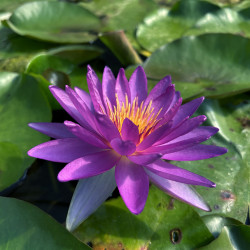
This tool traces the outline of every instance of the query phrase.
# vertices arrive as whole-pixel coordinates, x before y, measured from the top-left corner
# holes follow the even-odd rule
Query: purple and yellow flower
[[[108,66],[104,69],[102,85],[92,68],[88,66],[87,81],[90,94],[77,87],[73,90],[67,85],[65,91],[55,86],[50,87],[51,92],[60,104],[76,122],[66,121],[62,123],[30,123],[31,127],[55,139],[37,146],[30,150],[28,154],[33,157],[68,164],[58,173],[58,180],[63,182],[88,178],[108,172],[115,176],[116,183],[121,196],[129,210],[135,214],[141,213],[145,205],[148,194],[150,181],[173,197],[209,212],[209,207],[197,193],[188,185],[198,185],[208,187],[215,187],[215,183],[201,176],[176,166],[164,160],[185,161],[200,160],[218,156],[227,152],[226,148],[201,144],[219,131],[217,128],[209,126],[200,126],[207,118],[203,115],[190,118],[205,98],[201,97],[182,105],[182,98],[171,82],[171,77],[167,76],[157,83],[157,84],[148,95],[147,80],[143,68],[139,66],[128,81],[122,68],[116,79]],[[114,171],[110,172],[113,167]]]

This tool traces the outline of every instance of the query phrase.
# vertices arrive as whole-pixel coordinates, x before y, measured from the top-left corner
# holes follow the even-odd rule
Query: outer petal
[[[95,117],[93,113],[94,112],[91,112],[83,100],[78,96],[76,92],[72,90],[69,86],[66,86],[66,90],[68,94],[69,97],[81,115],[84,120],[84,122],[82,125],[90,131],[95,131],[97,130],[96,125]]]
[[[28,155],[32,157],[34,157],[46,160],[57,162],[67,163],[85,155],[97,152],[99,152],[101,149],[93,146],[83,141],[78,138],[66,138],[62,139],[58,139],[43,143],[35,147],[28,151]]]
[[[137,164],[142,165],[147,165],[151,163],[160,158],[161,158],[161,154],[156,153],[152,154],[144,154],[136,153],[136,154],[129,156],[128,155],[128,159]]]
[[[151,154],[155,153],[166,154],[175,152],[188,148],[205,141],[209,138],[201,135],[190,139],[182,140],[177,142],[177,141],[172,143],[172,140],[170,143],[158,146],[153,146],[144,151],[145,154]]]
[[[116,105],[115,90],[115,84],[116,80],[112,72],[109,67],[106,66],[104,69],[102,83],[102,89],[104,105],[106,106],[106,109],[108,109],[108,105],[107,102],[109,102],[111,106],[112,107]]]
[[[183,135],[188,133],[199,126],[206,120],[206,116],[202,115],[201,116],[195,117],[194,118],[185,120],[183,123],[180,123],[180,126],[178,126],[172,129],[172,131],[166,136],[160,140],[157,144],[164,144],[170,141]]]
[[[195,99],[181,106],[173,120],[174,123],[173,126],[177,125],[180,122],[187,117],[189,117],[196,111],[203,101],[204,99],[204,97],[200,97],[200,98]]]
[[[60,138],[66,138],[75,137],[66,127],[63,123],[51,123],[44,122],[40,123],[29,123],[28,126],[50,137],[59,139]]]
[[[167,193],[173,197],[184,202],[201,209],[207,211],[211,211],[210,207],[207,204],[202,198],[193,188],[186,184],[180,183],[163,178],[155,174],[150,171],[146,170],[147,173],[150,179],[154,184]]]
[[[136,147],[134,143],[130,141],[124,141],[119,138],[117,138],[113,139],[110,143],[110,144],[115,151],[121,155],[130,155],[134,153],[136,149]]]
[[[101,113],[105,111],[103,103],[102,94],[102,87],[100,82],[96,74],[92,68],[88,65],[88,69],[87,78],[88,87],[90,94],[94,107],[97,112]]]
[[[97,209],[112,193],[116,187],[116,183],[114,173],[114,167],[112,169],[100,175],[80,180],[77,185],[72,198],[67,216],[66,223],[66,227],[69,231],[73,231],[75,229]]]
[[[111,169],[116,164],[120,157],[119,155],[112,150],[106,150],[108,151],[104,151],[92,154],[86,155],[73,161],[69,163],[59,172],[58,176],[58,180],[62,182],[64,182],[72,180],[77,180],[94,176],[105,172]]]
[[[123,140],[129,140],[137,144],[139,140],[139,133],[138,126],[135,125],[132,121],[127,118],[125,118],[122,125],[121,134]]]
[[[218,156],[226,153],[227,151],[227,149],[226,148],[210,145],[204,145],[200,144],[185,149],[180,151],[168,154],[166,154],[162,157],[163,159],[179,161],[190,161],[206,159]]]
[[[74,89],[78,96],[82,99],[89,109],[89,110],[93,111],[94,109],[92,101],[90,95],[82,89],[77,87],[74,88]]]
[[[74,105],[66,92],[58,87],[51,85],[49,87],[51,92],[55,98],[64,109],[65,111],[69,113],[69,115],[73,117],[77,122],[81,124],[85,124],[85,121],[77,109]]]
[[[211,181],[201,176],[186,170],[173,165],[168,163],[161,160],[158,160],[153,163],[146,166],[145,167],[152,172],[162,177],[170,180],[187,184],[204,186],[209,187],[213,187],[217,186]]]
[[[161,95],[166,91],[167,87],[169,87],[171,84],[171,77],[169,76],[167,76],[165,77],[159,81],[151,91],[146,99],[144,104],[147,105],[148,105],[150,101],[155,99]]]
[[[196,128],[191,131],[190,132],[176,138],[170,141],[169,143],[174,143],[182,141],[189,139],[195,139],[200,137],[204,137],[208,138],[205,140],[209,140],[208,139],[219,131],[219,129],[215,127],[209,126],[202,126],[197,128]]]
[[[73,134],[82,140],[90,144],[100,148],[108,148],[108,147],[102,140],[102,138],[95,133],[91,132],[77,124],[70,121],[65,121],[64,123],[68,130]]]
[[[191,147],[207,140],[213,135],[218,132],[218,129],[214,127],[205,126],[194,129],[194,130],[167,143],[159,146],[153,146],[144,151],[147,153],[151,154],[157,152],[163,154],[167,154],[175,152],[186,149],[186,148]]]
[[[147,199],[149,188],[149,181],[147,175],[142,167],[131,162],[126,158],[122,157],[116,167],[115,172],[115,177],[119,191],[125,203],[128,208],[132,213],[137,214],[141,213],[144,208]]]
[[[142,101],[143,101],[146,99],[148,90],[147,89],[147,80],[146,75],[143,68],[140,66],[139,65],[133,73],[129,81],[129,84],[131,96],[131,104],[135,98],[136,97],[138,97],[138,104],[140,105]]]
[[[120,103],[124,102],[125,104],[126,98],[126,94],[128,98],[129,103],[131,99],[130,91],[127,78],[126,78],[124,69],[122,68],[121,68],[118,74],[116,82],[115,90],[118,97]]]

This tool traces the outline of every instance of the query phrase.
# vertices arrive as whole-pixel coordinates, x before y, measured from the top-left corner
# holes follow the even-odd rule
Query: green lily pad
[[[56,46],[55,44],[47,43],[34,40],[19,35],[12,31],[11,29],[4,26],[0,22],[0,71],[4,71],[23,72],[28,62],[36,53],[45,51]]]
[[[207,115],[207,124],[220,128],[220,132],[209,140],[211,144],[214,144],[228,148],[228,153],[222,156],[200,161],[184,162],[174,162],[172,163],[178,166],[184,168],[203,176],[211,180],[216,183],[216,188],[211,189],[207,188],[205,189],[197,186],[197,190],[206,200],[212,209],[212,214],[219,214],[228,217],[232,217],[244,223],[246,221],[248,208],[250,202],[249,197],[250,159],[250,147],[249,142],[250,138],[250,102],[244,101],[243,103],[235,105],[233,104],[223,104],[217,101],[212,101],[210,100],[203,104],[198,113]],[[198,210],[199,214],[205,215],[204,211]]]
[[[45,51],[52,48],[56,46],[55,44],[48,43],[35,40],[25,37],[19,35],[14,32],[9,28],[4,26],[0,23],[0,58],[3,59],[19,56],[23,56],[32,55],[39,52]]]
[[[14,144],[7,142],[0,142],[0,190],[3,190],[9,186],[14,183],[21,177],[20,175],[20,171],[16,170],[22,169],[23,159],[23,155],[19,147]]]
[[[16,249],[20,250],[35,249],[51,249],[56,250],[67,249],[89,249],[89,247],[80,242],[71,234],[57,222],[43,211],[32,205],[23,201],[11,198],[0,197],[0,249]]]
[[[162,47],[153,53],[145,62],[143,66],[148,77],[158,81],[166,75],[171,75],[173,81],[176,85],[176,88],[182,92],[182,86],[189,88],[189,97],[200,95],[216,98],[221,98],[238,94],[250,90],[250,40],[245,38],[233,35],[217,34],[209,34],[200,36],[183,38]]]
[[[82,45],[66,45],[68,46],[63,46],[53,49],[49,50],[48,53],[49,54],[57,56],[61,58],[66,59],[73,63],[78,64],[87,62],[96,58],[99,56],[103,53],[103,49],[100,48],[96,46]]]
[[[231,250],[238,249],[248,249],[250,244],[250,237],[249,239],[250,231],[250,227],[245,225],[241,225],[239,226],[234,226],[224,227],[219,237],[208,245],[198,249],[204,250],[225,249]]]
[[[49,122],[51,119],[51,111],[48,102],[40,88],[38,82],[32,77],[24,74],[20,75],[15,73],[5,72],[1,72],[0,75],[0,114],[1,118],[0,129],[0,142],[9,143],[14,145],[7,145],[8,155],[9,158],[16,161],[20,160],[20,164],[16,163],[15,168],[12,167],[5,170],[10,171],[7,175],[11,176],[12,183],[15,175],[16,182],[20,178],[25,170],[30,166],[34,159],[27,155],[27,151],[34,146],[47,140],[48,137],[37,132],[28,127],[28,122]],[[23,156],[21,158],[19,154],[18,148]],[[13,156],[10,151],[10,148],[13,148]],[[15,174],[11,172],[15,170]],[[4,168],[7,168],[7,164]]]
[[[169,10],[162,8],[146,17],[143,22],[138,27],[136,36],[139,43],[146,49],[152,52],[163,45],[185,36],[199,35],[209,33],[223,33],[238,34],[249,38],[250,34],[249,29],[250,25],[249,14],[244,12],[249,12],[249,10],[245,10],[241,12],[237,12],[235,9],[225,8],[221,9],[215,5],[204,1],[182,0],[172,6],[171,10]]]
[[[136,36],[138,41],[143,47],[152,52],[156,49],[165,44],[180,38],[184,35],[186,31],[195,25],[196,21],[203,17],[206,13],[212,13],[220,9],[218,6],[202,1],[185,0],[181,0],[172,6],[171,10],[166,9],[162,8],[152,13],[144,19],[143,23],[139,25],[137,31]]]
[[[70,3],[53,1],[52,2],[45,1],[41,2],[33,2],[24,4],[14,11],[7,23],[16,33],[36,38],[42,40],[59,43],[78,43],[91,41],[96,39],[96,35],[100,27],[101,23],[98,17],[97,17],[86,9],[78,5]]]
[[[228,226],[237,225],[241,225],[243,224],[239,221],[234,219],[234,218],[219,216],[221,215],[205,215],[207,216],[203,216],[202,218],[208,228],[215,238],[217,238],[220,234],[223,227]]]
[[[59,53],[59,55],[57,54],[59,50],[53,50],[50,55],[45,53],[35,56],[29,63],[26,69],[26,73],[30,74],[37,79],[46,94],[53,109],[61,109],[61,107],[52,95],[49,90],[48,86],[52,84],[64,89],[66,85],[70,85],[72,88],[77,86],[83,89],[88,92],[88,87],[86,78],[87,72],[87,65],[79,65],[67,59],[61,57],[66,57],[65,55],[70,55],[65,52],[65,54],[63,52],[63,56]],[[101,80],[102,74],[99,70],[97,70],[93,67]],[[84,51],[81,52],[84,53]]]
[[[69,61],[69,60],[61,58],[57,55],[57,56],[43,53],[37,56],[32,59],[27,66],[26,73],[40,75],[44,77],[47,81],[47,86],[51,84],[64,88],[66,84],[72,86],[79,86],[84,89],[88,91],[87,84],[83,84],[84,80],[84,76],[86,79],[86,74],[87,70],[86,67],[80,66]]]
[[[143,2],[139,0],[128,0],[124,1],[110,0],[101,0],[103,1],[96,0],[91,1],[80,4],[91,11],[97,15],[102,16],[105,23],[101,31],[111,31],[124,30],[128,36],[128,38],[134,43],[132,44],[136,46],[134,39],[134,32],[136,27],[143,19],[148,13],[157,8],[157,4],[151,0],[144,0]]]
[[[206,244],[214,239],[201,219],[190,206],[173,199],[155,187],[151,186],[147,202],[143,212],[138,215],[131,214],[124,204],[121,198],[119,198],[108,201],[103,205],[91,216],[84,222],[79,227],[74,233],[82,242],[91,242],[94,248],[107,249],[192,249]]]
[[[0,7],[0,12],[7,11],[13,11],[18,7],[23,4],[28,2],[32,2],[34,0],[10,0],[12,1],[6,0],[1,0]],[[38,1],[45,1],[43,0],[35,0]],[[57,1],[55,0],[47,0],[50,1]]]

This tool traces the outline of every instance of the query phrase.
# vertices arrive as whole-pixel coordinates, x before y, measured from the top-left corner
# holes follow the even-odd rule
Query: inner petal
[[[144,101],[139,105],[138,101],[138,97],[135,97],[132,103],[132,105],[129,101],[127,95],[125,98],[125,102],[120,102],[117,95],[116,96],[116,105],[112,108],[108,102],[108,114],[110,119],[115,125],[120,133],[121,133],[124,120],[127,118],[137,126],[138,126],[139,134],[140,139],[139,139],[138,143],[139,143],[144,140],[144,138],[154,131],[155,128],[157,124],[160,120],[158,117],[162,109],[158,110],[158,113],[154,112],[154,107],[152,107],[152,101],[149,102],[148,105],[144,105]]]

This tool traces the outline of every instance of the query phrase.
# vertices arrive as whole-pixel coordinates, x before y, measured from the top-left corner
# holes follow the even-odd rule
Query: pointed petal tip
[[[63,171],[63,169],[58,173],[57,177],[58,181],[63,182],[67,182],[72,180],[71,178],[70,180],[64,172],[66,171]]]
[[[89,64],[88,63],[87,68],[88,72],[90,71],[94,71],[93,70]]]
[[[137,209],[130,209],[128,206],[129,211],[134,214],[137,215],[139,215],[144,209],[144,207]]]
[[[118,75],[123,74],[125,75],[125,71],[124,68],[120,68]]]

